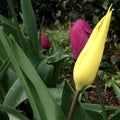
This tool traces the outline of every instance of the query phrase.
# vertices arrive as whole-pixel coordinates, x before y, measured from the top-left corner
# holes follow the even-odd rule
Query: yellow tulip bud
[[[89,39],[84,48],[80,54],[76,62],[74,67],[73,76],[75,84],[76,90],[80,90],[91,83],[92,83],[95,78],[101,61],[104,49],[105,44],[108,31],[111,18],[113,9],[111,7],[113,6],[110,6],[106,14],[98,23],[93,30],[93,31]]]

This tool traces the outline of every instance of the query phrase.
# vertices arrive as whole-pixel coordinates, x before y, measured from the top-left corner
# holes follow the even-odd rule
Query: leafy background
[[[22,45],[26,48],[22,50],[24,51],[28,58],[24,54],[17,45],[13,42],[13,36],[16,41],[18,37],[19,33],[16,26],[12,23],[6,19],[1,16],[0,17],[2,21],[0,24],[4,27],[4,31],[8,36],[12,31],[12,37],[7,38],[12,40],[12,42],[7,45],[10,45],[11,55],[8,54],[5,46],[8,44],[2,46],[0,41],[0,49],[4,52],[1,52],[0,65],[0,95],[3,97],[0,97],[0,102],[5,104],[0,106],[0,114],[8,119],[8,116],[2,111],[7,111],[9,114],[11,110],[14,116],[26,120],[26,117],[21,116],[17,111],[13,108],[17,106],[17,109],[30,119],[33,117],[31,106],[34,111],[37,109],[41,111],[38,104],[37,96],[35,96],[36,103],[37,103],[35,108],[30,100],[26,100],[26,95],[16,74],[16,71],[20,77],[27,80],[28,87],[28,93],[30,90],[30,85],[33,89],[32,93],[37,92],[35,93],[41,94],[47,94],[49,100],[51,100],[54,107],[52,108],[56,108],[56,104],[53,103],[51,96],[46,90],[42,93],[40,93],[39,88],[34,89],[34,87],[39,85],[45,88],[43,81],[49,89],[49,91],[60,106],[66,118],[67,117],[69,108],[72,100],[74,90],[74,86],[72,77],[72,73],[74,62],[72,55],[71,48],[69,40],[69,32],[72,25],[74,21],[81,17],[85,19],[91,26],[93,28],[99,20],[106,12],[108,7],[111,5],[111,0],[103,1],[105,0],[53,0],[31,0],[32,4],[35,14],[35,18],[37,22],[37,26],[34,25],[33,29],[29,29],[30,22],[26,22],[27,16],[29,12],[27,12],[23,9],[21,10],[20,0],[13,0],[14,5],[21,28],[20,28],[23,33],[27,33],[23,28],[26,27],[28,33],[24,35],[23,40],[28,40],[28,35],[30,36],[29,42],[33,42],[34,47],[30,45],[32,44],[25,41]],[[114,0],[113,3],[114,10],[110,28],[103,58],[98,75],[100,79],[105,81],[100,81],[103,95],[107,96],[106,95],[107,91],[111,92],[114,88],[115,93],[110,95],[116,100],[113,104],[113,107],[109,106],[105,106],[108,114],[115,113],[115,116],[111,117],[110,115],[111,120],[116,120],[119,115],[119,107],[117,110],[115,102],[118,108],[119,103],[120,95],[119,97],[120,91],[119,81],[120,73],[119,71],[120,67],[120,56],[119,52],[120,44],[119,34],[120,28],[119,20],[120,16],[120,0]],[[83,103],[76,103],[79,105],[76,109],[74,120],[75,120],[79,117],[89,120],[95,120],[101,118],[102,120],[101,110],[98,99],[95,101],[96,96],[95,85],[93,84],[87,88],[83,93],[81,99]],[[41,21],[43,20],[42,30],[47,34],[53,45],[48,53],[38,55],[36,48],[39,49],[39,41],[38,44],[30,40],[36,37],[35,33],[31,35],[32,31],[38,32],[38,35],[41,29]],[[11,19],[12,15],[8,6],[6,0],[0,0],[0,13],[4,16]],[[18,97],[18,101],[10,102],[14,95]],[[21,70],[19,71],[14,70],[13,67],[17,68],[16,67],[13,61],[17,61],[17,67]],[[30,81],[32,81],[31,78],[35,79],[37,75],[37,79],[38,84],[34,81],[32,86]],[[11,46],[15,47],[21,54],[17,54],[15,49],[14,51]],[[49,105],[46,100],[42,99],[45,106]],[[33,14],[31,14],[30,19],[35,23]],[[1,33],[2,39],[6,40],[5,36]],[[35,75],[34,78],[28,73],[32,73]],[[25,19],[21,19],[21,13],[25,13],[22,17]],[[27,64],[23,65],[26,60],[26,62],[30,68],[27,68]],[[18,58],[23,58],[24,56],[25,61],[21,60]],[[62,116],[61,112],[55,114]],[[106,105],[111,105],[111,103],[106,102]],[[63,85],[62,81],[67,81]],[[91,102],[96,104],[89,105]],[[33,95],[30,99],[34,99]],[[47,114],[52,118],[51,114]],[[35,113],[36,117],[39,114]],[[14,55],[11,57],[13,51]],[[7,80],[7,85],[6,83],[4,80]],[[42,70],[46,67],[45,71]],[[43,82],[38,82],[41,81],[41,77]],[[37,27],[38,31],[36,31],[36,27]],[[12,68],[10,60],[12,62]],[[50,84],[53,82],[54,80],[54,84]],[[109,100],[112,97],[108,97]],[[11,106],[5,106],[9,104]],[[43,113],[42,117],[45,117]],[[47,81],[49,77],[49,82]],[[14,92],[12,91],[14,87]],[[1,28],[1,32],[3,32]],[[61,63],[63,63],[61,67]],[[26,90],[27,88],[23,88]],[[89,96],[92,94],[93,96]],[[58,112],[59,110],[57,106]],[[63,119],[63,117],[59,119]],[[30,64],[29,59],[31,62]]]

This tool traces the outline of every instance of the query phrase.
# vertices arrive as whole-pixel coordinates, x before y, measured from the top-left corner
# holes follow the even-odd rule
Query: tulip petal
[[[91,83],[92,83],[95,78],[97,72],[101,61],[104,49],[104,47],[108,31],[110,22],[113,9],[111,11],[111,5],[110,8],[109,8],[107,13],[100,21],[96,26],[93,31],[89,39],[81,53],[78,58],[75,64],[73,74],[75,84],[76,88],[76,90],[80,90],[84,87]]]
[[[90,26],[87,22],[80,18],[80,19],[77,20],[73,25],[70,32],[70,43],[71,41],[73,55],[75,60],[77,59],[80,53],[84,47],[87,42],[88,39],[92,31],[91,27]]]
[[[43,49],[49,49],[51,47],[51,43],[46,35],[42,32],[40,38],[41,36],[41,41],[42,43],[41,44]]]

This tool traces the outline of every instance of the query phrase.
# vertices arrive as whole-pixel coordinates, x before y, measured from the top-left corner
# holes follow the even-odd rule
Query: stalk
[[[74,96],[71,107],[69,112],[68,119],[66,120],[72,120],[73,119],[73,115],[75,110],[76,103],[77,103],[80,92],[81,91],[77,91],[77,89],[74,95]]]
[[[105,108],[104,103],[103,97],[102,96],[100,87],[99,83],[99,79],[97,77],[95,81],[96,83],[96,85],[98,96],[99,101],[101,106],[103,118],[103,120],[108,120]]]

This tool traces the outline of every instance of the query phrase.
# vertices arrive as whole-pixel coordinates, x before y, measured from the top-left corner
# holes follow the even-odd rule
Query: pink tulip
[[[82,19],[78,19],[73,25],[70,32],[70,40],[72,48],[73,56],[75,60],[79,57],[78,56],[84,47],[92,31],[91,27],[90,26],[87,22]]]
[[[42,32],[41,35],[41,44],[43,49],[49,49],[51,47],[51,43],[47,36]]]

